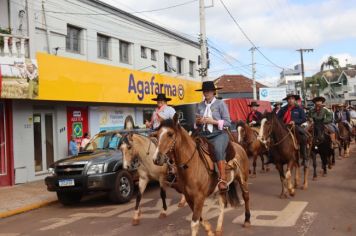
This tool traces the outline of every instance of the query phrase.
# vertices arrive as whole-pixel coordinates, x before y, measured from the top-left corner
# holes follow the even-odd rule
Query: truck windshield
[[[85,148],[84,151],[92,151],[106,149],[117,149],[121,136],[119,133],[110,133],[108,134],[100,134],[93,138],[90,142]]]

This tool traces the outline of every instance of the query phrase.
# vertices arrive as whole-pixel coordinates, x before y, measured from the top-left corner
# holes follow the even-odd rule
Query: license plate
[[[62,187],[75,186],[75,184],[74,179],[66,179],[64,180],[59,180],[59,186]]]

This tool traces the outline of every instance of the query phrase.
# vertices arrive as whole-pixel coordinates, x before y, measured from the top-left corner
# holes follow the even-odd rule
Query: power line
[[[220,0],[221,3],[227,12],[228,14],[235,24],[239,29],[245,37],[252,45],[252,46],[257,48],[256,51],[257,51],[268,61],[273,65],[281,69],[285,69],[285,68],[278,65],[268,58],[255,44],[249,37],[245,32],[238,22],[237,21],[233,16],[223,1],[224,0]]]
[[[199,1],[197,0],[193,0],[185,2],[184,2],[180,4],[177,4],[165,7],[155,9],[138,11],[130,12],[128,13],[132,14],[136,14],[147,13],[153,12],[162,11],[175,8],[193,3]],[[58,14],[68,14],[73,15],[71,14],[80,15],[116,15],[112,13],[90,13],[72,12],[54,11],[46,11],[46,12]]]

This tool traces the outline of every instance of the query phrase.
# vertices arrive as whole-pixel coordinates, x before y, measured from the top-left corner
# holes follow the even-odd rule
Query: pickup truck
[[[50,176],[46,177],[45,181],[48,191],[52,191],[57,193],[58,200],[65,205],[70,205],[79,202],[84,194],[92,192],[102,191],[107,192],[110,199],[116,203],[124,203],[131,200],[134,190],[134,185],[138,180],[137,172],[135,166],[132,171],[123,170],[123,158],[122,153],[119,149],[118,145],[122,136],[129,131],[124,131],[104,131],[94,136],[84,149],[84,151],[75,156],[59,160],[51,165],[49,169]],[[148,134],[148,130],[144,129],[134,131],[143,134]]]

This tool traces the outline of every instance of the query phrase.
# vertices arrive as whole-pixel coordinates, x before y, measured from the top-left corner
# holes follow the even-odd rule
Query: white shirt
[[[156,108],[155,112],[153,113],[152,120],[152,126],[154,130],[160,126],[160,118],[164,120],[169,119],[173,119],[174,116],[176,112],[174,108],[170,106],[166,105],[165,105],[160,108]]]

